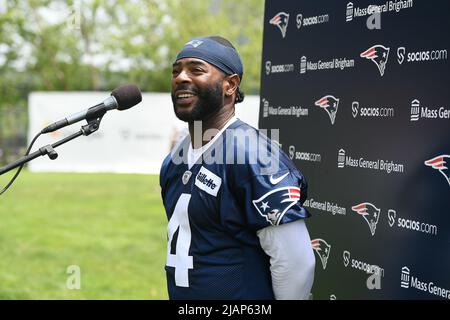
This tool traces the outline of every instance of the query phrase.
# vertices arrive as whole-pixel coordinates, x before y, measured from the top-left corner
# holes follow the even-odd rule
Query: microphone
[[[112,91],[110,96],[101,103],[90,108],[74,114],[63,119],[53,123],[45,128],[40,132],[43,134],[53,132],[61,128],[86,119],[98,118],[108,111],[115,109],[124,110],[131,108],[142,101],[142,94],[137,86],[128,84],[120,86]]]

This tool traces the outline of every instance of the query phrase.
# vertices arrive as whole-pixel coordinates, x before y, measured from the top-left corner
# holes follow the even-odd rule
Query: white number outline
[[[193,269],[193,257],[189,256],[189,252],[191,241],[191,232],[188,215],[188,206],[191,198],[190,194],[183,193],[178,200],[173,213],[169,221],[168,226],[167,260],[166,265],[175,268],[175,282],[176,286],[185,287],[189,287],[188,269]],[[171,246],[175,232],[179,229],[176,247],[176,253],[171,255]]]

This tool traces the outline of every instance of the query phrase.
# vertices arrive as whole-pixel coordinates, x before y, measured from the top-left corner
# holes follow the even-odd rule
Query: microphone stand
[[[96,113],[92,118],[87,118],[88,124],[81,127],[80,131],[60,140],[53,144],[42,147],[38,150],[28,155],[21,158],[10,164],[0,168],[0,175],[1,175],[34,159],[38,157],[47,155],[51,160],[55,160],[58,156],[58,153],[53,149],[83,135],[87,136],[97,131],[99,128],[102,118],[106,111],[100,113]]]

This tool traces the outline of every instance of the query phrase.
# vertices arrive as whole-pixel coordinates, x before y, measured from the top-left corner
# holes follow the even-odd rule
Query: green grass
[[[15,184],[0,198],[0,299],[167,299],[167,293],[164,269],[166,250],[166,219],[160,196],[158,176],[154,175],[88,174],[59,174],[22,172]],[[71,274],[66,273],[69,265],[78,265],[81,271],[81,289],[67,289],[66,283]],[[0,187],[4,186],[11,175],[0,176]]]

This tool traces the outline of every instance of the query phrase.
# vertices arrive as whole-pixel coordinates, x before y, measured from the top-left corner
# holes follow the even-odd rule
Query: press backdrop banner
[[[308,200],[304,203],[313,216],[307,221],[316,258],[316,270],[312,299],[450,299],[450,71],[448,57],[450,46],[450,1],[444,1],[290,1],[266,0],[265,8],[259,127],[266,129],[280,129],[280,142],[283,149],[305,175],[309,183]]]

